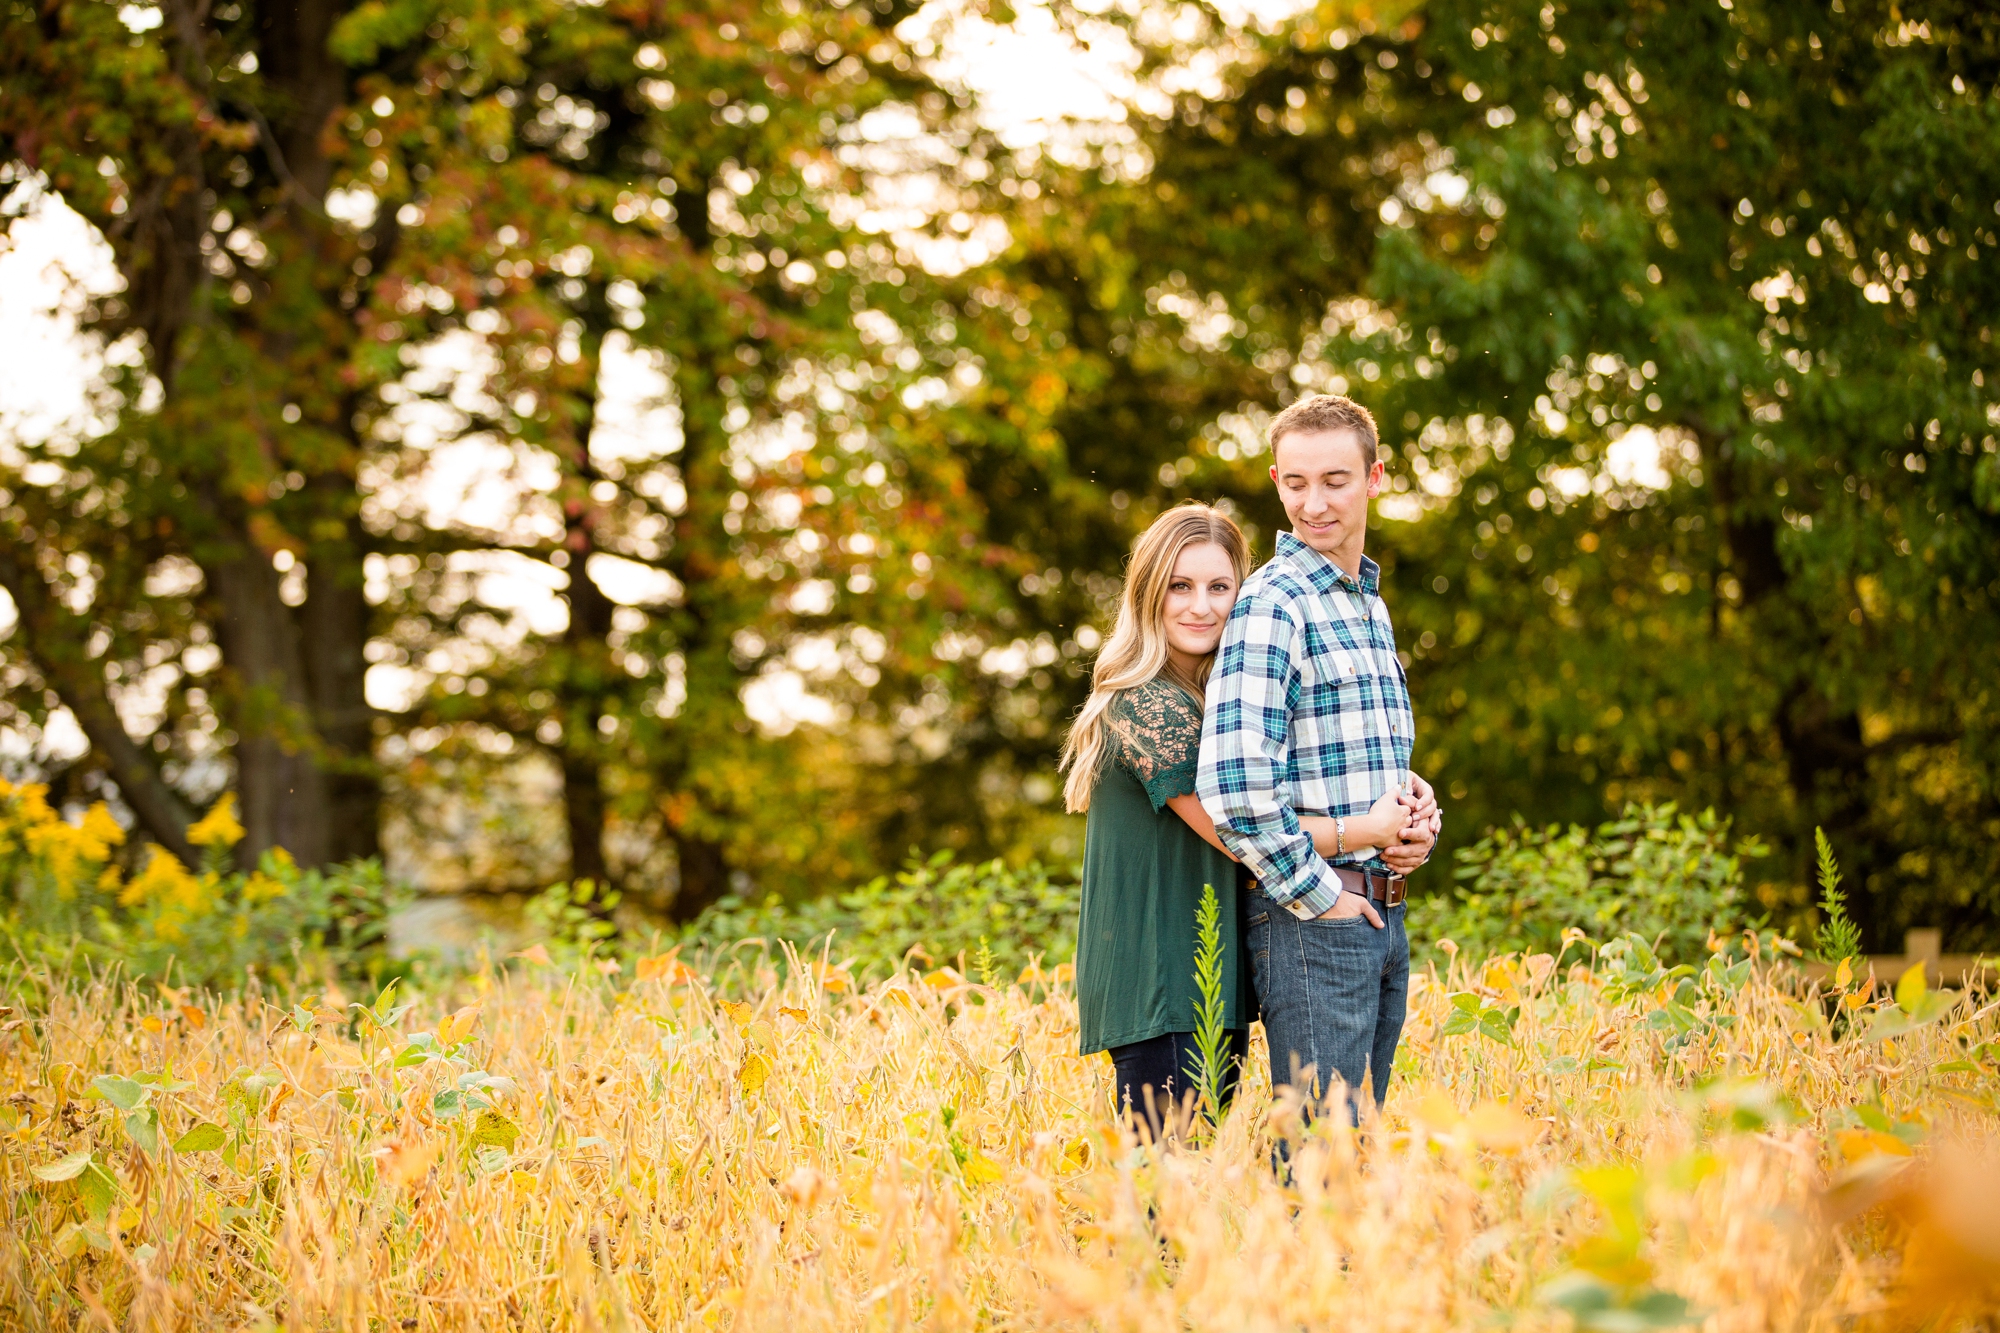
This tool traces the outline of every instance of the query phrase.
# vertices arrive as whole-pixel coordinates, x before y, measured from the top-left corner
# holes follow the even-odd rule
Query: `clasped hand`
[[[1408,874],[1428,858],[1441,829],[1441,814],[1432,787],[1420,777],[1412,773],[1409,791],[1390,791],[1370,809],[1370,817],[1387,825],[1393,836],[1382,844],[1381,858],[1398,874]]]
[[[1347,820],[1347,844],[1353,847],[1377,846],[1382,860],[1398,874],[1407,874],[1427,860],[1441,828],[1441,815],[1431,785],[1413,773],[1409,791],[1393,790],[1378,800],[1364,817]],[[1321,918],[1335,920],[1362,915],[1377,929],[1384,925],[1382,918],[1368,898],[1354,892],[1342,892]]]

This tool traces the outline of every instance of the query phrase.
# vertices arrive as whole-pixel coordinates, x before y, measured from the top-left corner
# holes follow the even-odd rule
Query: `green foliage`
[[[897,33],[897,7],[737,0],[702,7],[403,0],[312,7],[246,0],[133,31],[154,9],[88,3],[44,20],[17,4],[0,11],[0,186],[10,217],[68,206],[98,231],[126,286],[80,312],[86,334],[124,341],[78,438],[8,439],[0,470],[0,581],[21,613],[1,642],[0,722],[33,737],[65,707],[92,743],[72,780],[117,792],[150,836],[192,866],[183,775],[197,764],[231,764],[246,802],[246,865],[279,839],[307,866],[373,852],[379,816],[426,851],[425,801],[382,801],[383,783],[443,787],[472,765],[556,761],[573,879],[611,877],[606,829],[653,883],[679,883],[682,918],[720,897],[738,867],[793,885],[830,870],[848,883],[884,866],[868,835],[901,801],[844,790],[840,747],[773,741],[747,723],[741,689],[808,636],[842,663],[814,683],[845,705],[925,693],[936,639],[959,615],[981,616],[1028,565],[964,529],[981,509],[963,455],[1029,448],[1047,396],[1021,390],[1049,369],[1014,344],[1012,317],[933,277],[847,207],[880,181],[861,120],[890,102],[991,188],[1014,172],[973,113],[932,87]],[[510,450],[539,479],[487,519],[435,519],[413,484],[457,443]],[[127,737],[111,697],[142,676],[163,694],[150,734]],[[413,696],[393,711],[371,707],[362,680],[383,661],[407,667]],[[568,604],[557,632],[510,592],[525,573]],[[467,826],[465,789],[437,825]]]
[[[1623,818],[1588,830],[1580,827],[1532,829],[1517,820],[1513,827],[1493,830],[1475,846],[1458,851],[1456,876],[1464,885],[1454,893],[1412,900],[1409,926],[1412,937],[1433,944],[1448,937],[1471,956],[1513,951],[1558,953],[1570,929],[1598,939],[1628,932],[1656,944],[1662,956],[1676,961],[1700,959],[1711,934],[1730,935],[1744,924],[1746,908],[1741,888],[1743,858],[1763,855],[1762,844],[1746,837],[1729,849],[1729,823],[1708,810],[1695,817],[1668,805],[1628,807]]]
[[[1900,1037],[1913,1030],[1936,1022],[1958,1005],[1961,995],[1957,992],[1939,992],[1929,990],[1925,976],[1925,965],[1920,962],[1911,965],[1899,979],[1894,991],[1894,1004],[1875,1013],[1863,1040],[1874,1042]]]
[[[231,990],[254,973],[284,981],[322,970],[363,978],[387,969],[387,919],[408,894],[387,881],[379,862],[368,860],[315,869],[302,869],[281,849],[270,850],[249,873],[226,869],[226,848],[240,835],[227,796],[190,831],[207,853],[198,874],[158,846],[145,849],[142,868],[128,876],[113,858],[124,835],[101,804],[71,824],[49,807],[40,784],[0,785],[0,945],[8,955],[70,969],[114,967],[164,983]]]
[[[832,961],[852,960],[862,975],[879,975],[904,966],[907,959],[934,966],[984,954],[991,969],[1005,981],[1037,961],[1056,965],[1074,957],[1077,893],[1073,880],[1055,879],[1039,863],[1013,870],[1000,861],[954,865],[949,853],[940,852],[901,871],[832,897],[789,904],[773,896],[755,904],[733,896],[716,905],[687,928],[685,938],[717,949],[756,940],[775,948],[781,940],[796,945],[802,953],[816,958],[829,942]]]
[[[1112,574],[1134,528],[1176,500],[1226,498],[1257,528],[1260,551],[1283,520],[1265,477],[1264,414],[1311,389],[1355,395],[1381,423],[1389,478],[1368,534],[1408,666],[1419,729],[1413,768],[1437,781],[1451,838],[1468,841],[1520,810],[1531,824],[1593,824],[1634,800],[1716,807],[1775,841],[1773,908],[1808,912],[1813,825],[1839,829],[1862,934],[1886,947],[1905,925],[1941,925],[1958,940],[2000,939],[2000,785],[1987,685],[2000,645],[2000,439],[1988,414],[2000,365],[1994,201],[2000,197],[2000,123],[1984,70],[2000,55],[2000,32],[1975,5],[1662,5],[1636,0],[1433,0],[1407,25],[1355,6],[1314,6],[1269,32],[1219,16],[1135,34],[1150,59],[1173,68],[1230,43],[1232,77],[1132,123],[1152,164],[1145,175],[1049,171],[1050,215],[1017,219],[1016,273],[1041,285],[1036,330],[1063,339],[1080,366],[1056,421],[1064,450],[1044,483],[997,467],[988,487],[1012,537],[1060,570]],[[1099,583],[1067,576],[1025,603],[1024,617],[1053,637],[1101,612]],[[1075,675],[1058,683],[1057,717],[1085,686]],[[1064,522],[1047,523],[1045,497],[1061,490]]]
[[[1823,918],[1815,933],[1815,951],[1821,962],[1836,963],[1860,956],[1860,932],[1846,912],[1846,896],[1839,888],[1841,875],[1830,844],[1822,828],[1814,829],[1818,881],[1822,891],[1819,905]]]
[[[1474,992],[1460,992],[1449,997],[1452,1011],[1440,1033],[1447,1037],[1477,1033],[1503,1046],[1513,1046],[1513,1030],[1520,1017],[1519,1004],[1509,1005],[1483,997]]]
[[[1194,1033],[1194,1063],[1189,1072],[1199,1104],[1210,1118],[1219,1117],[1224,1107],[1223,1090],[1230,1080],[1232,1056],[1229,1050],[1222,985],[1222,953],[1219,904],[1213,886],[1205,884],[1198,908],[1194,975],[1198,994]]]
[[[575,952],[586,952],[615,937],[619,931],[611,916],[622,903],[622,894],[617,890],[584,878],[574,883],[562,882],[550,886],[527,903],[522,914],[535,939],[545,941],[554,948]]]

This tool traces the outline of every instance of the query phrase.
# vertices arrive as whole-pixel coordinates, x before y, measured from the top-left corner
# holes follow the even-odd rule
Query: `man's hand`
[[[1441,815],[1432,786],[1413,772],[1410,776],[1410,790],[1402,796],[1402,800],[1408,811],[1408,818],[1411,823],[1429,826],[1433,842],[1441,828]]]
[[[1364,915],[1374,928],[1383,929],[1384,922],[1373,905],[1365,896],[1349,891],[1343,891],[1332,906],[1318,920],[1339,920]]]
[[[1383,848],[1379,856],[1395,873],[1407,876],[1427,860],[1436,842],[1441,825],[1441,815],[1436,807],[1434,794],[1428,783],[1412,774],[1412,792],[1402,798],[1411,808],[1411,821],[1403,828],[1402,841]]]
[[[1428,856],[1432,845],[1432,841],[1427,835],[1423,841],[1407,841],[1382,849],[1379,856],[1397,874],[1406,876],[1424,863]]]

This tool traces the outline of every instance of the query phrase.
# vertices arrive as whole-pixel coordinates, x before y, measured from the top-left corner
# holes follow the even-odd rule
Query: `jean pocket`
[[[1353,916],[1337,918],[1315,917],[1303,923],[1312,926],[1332,928],[1341,928],[1368,924],[1365,915],[1357,914]]]
[[[1256,929],[1267,924],[1269,919],[1269,912],[1259,912],[1247,919],[1246,924],[1246,929]]]

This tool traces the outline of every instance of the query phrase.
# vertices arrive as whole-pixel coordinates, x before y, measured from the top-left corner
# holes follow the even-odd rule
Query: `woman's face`
[[[1215,652],[1239,589],[1234,565],[1222,546],[1208,541],[1184,547],[1175,562],[1165,599],[1165,622],[1168,647],[1185,660],[1203,658]]]

